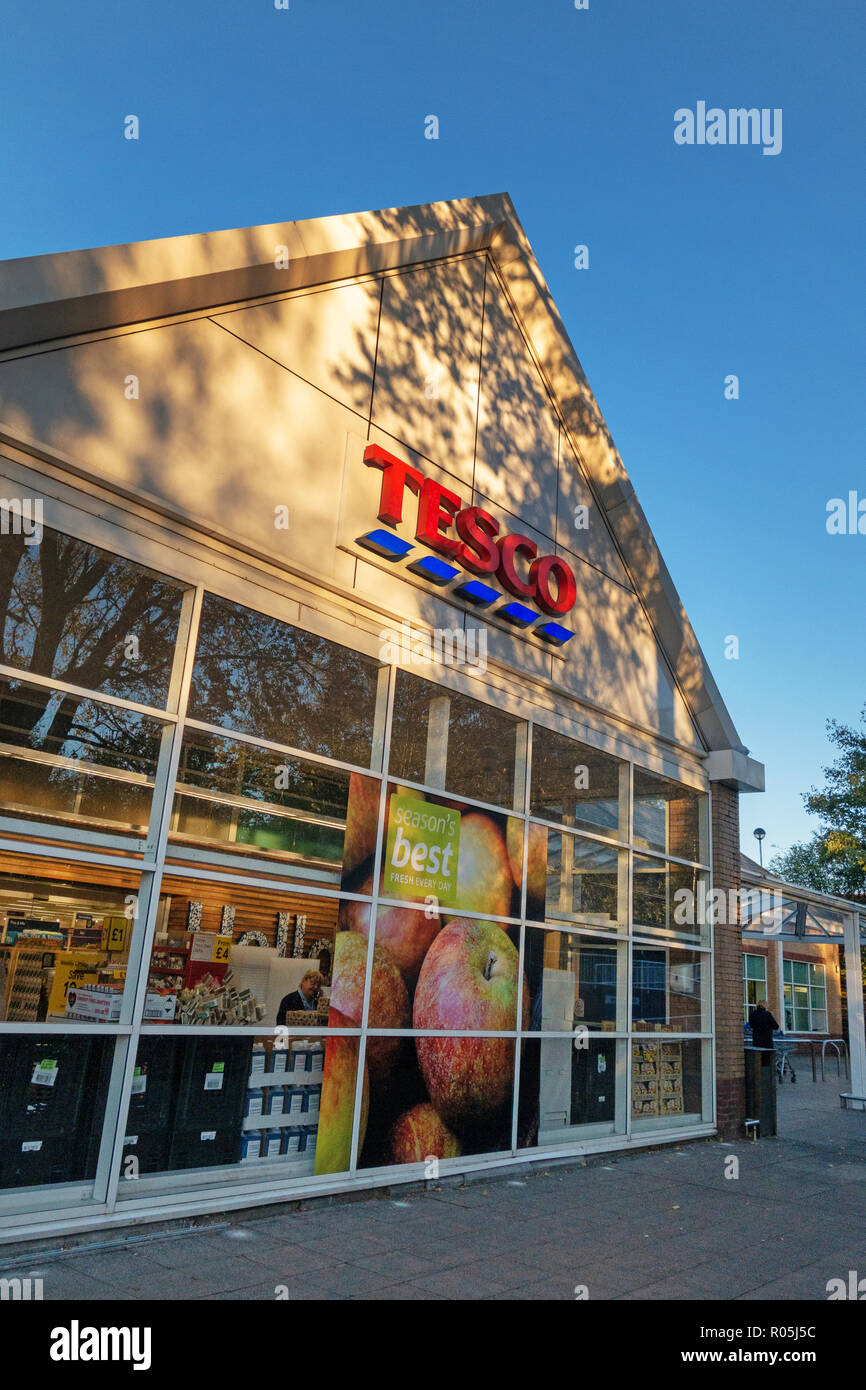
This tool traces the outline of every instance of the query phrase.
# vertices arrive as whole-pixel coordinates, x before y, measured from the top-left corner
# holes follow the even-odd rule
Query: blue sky
[[[826,501],[866,487],[864,452],[862,85],[866,17],[854,3],[756,0],[696,5],[693,0],[589,0],[589,10],[575,11],[573,0],[443,0],[409,5],[391,0],[291,0],[287,11],[268,0],[153,0],[134,6],[91,0],[84,6],[47,0],[7,11],[0,69],[1,258],[505,190],[510,191],[741,736],[767,767],[767,794],[742,800],[743,847],[754,854],[753,826],[765,825],[769,852],[811,832],[800,798],[832,756],[823,727],[828,715],[853,723],[866,699],[863,607],[866,536],[828,536]],[[707,106],[783,108],[783,147],[775,158],[754,147],[675,145],[674,110]],[[123,140],[123,119],[132,112],[142,122],[139,142]],[[573,247],[589,246],[589,270],[574,270]],[[740,400],[724,400],[724,377],[740,378]],[[439,141],[424,140],[424,118],[439,117]],[[739,637],[739,660],[723,657],[728,635]]]

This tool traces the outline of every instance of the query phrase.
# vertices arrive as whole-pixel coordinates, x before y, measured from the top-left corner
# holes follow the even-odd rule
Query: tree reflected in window
[[[208,594],[204,600],[189,708],[190,718],[361,766],[371,766],[379,663],[323,638]]]
[[[183,591],[180,585],[164,579],[137,564],[45,527],[39,545],[26,545],[24,536],[11,535],[0,537],[0,662],[15,668],[156,707],[166,706]]]

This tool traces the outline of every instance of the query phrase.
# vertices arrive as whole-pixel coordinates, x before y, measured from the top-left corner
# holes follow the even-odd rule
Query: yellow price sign
[[[120,915],[107,918],[103,926],[101,943],[102,949],[111,952],[121,952],[125,949],[130,921]]]
[[[201,932],[193,934],[192,939],[190,957],[192,961],[226,964],[229,960],[232,941],[232,937]]]

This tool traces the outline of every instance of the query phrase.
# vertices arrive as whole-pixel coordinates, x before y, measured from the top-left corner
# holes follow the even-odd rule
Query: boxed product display
[[[282,1141],[282,1132],[279,1128],[264,1132],[264,1157],[270,1158],[279,1156],[281,1151]]]
[[[653,1116],[684,1113],[682,1045],[679,1041],[661,1043],[641,1043],[632,1045],[632,1112],[634,1116]]]
[[[247,1092],[245,1107],[245,1117],[251,1119],[255,1117],[259,1117],[263,1114],[264,1106],[264,1092],[260,1089],[252,1089]]]
[[[269,1116],[275,1116],[284,1114],[284,1107],[285,1097],[284,1088],[277,1086],[272,1086],[267,1089],[264,1113]]]
[[[241,1163],[260,1161],[262,1156],[263,1138],[261,1131],[253,1130],[243,1132],[241,1136]]]
[[[83,1021],[102,1022],[116,1022],[120,1020],[122,997],[122,988],[97,985],[76,986],[67,989],[65,1010],[67,1018]]]

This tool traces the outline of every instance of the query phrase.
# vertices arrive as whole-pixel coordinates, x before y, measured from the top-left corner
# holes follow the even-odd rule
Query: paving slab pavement
[[[118,1233],[105,1233],[111,1248],[89,1249],[83,1242],[66,1251],[24,1257],[9,1245],[0,1251],[0,1273],[43,1278],[44,1300],[345,1300],[573,1300],[582,1286],[591,1300],[825,1300],[827,1279],[866,1269],[866,1113],[841,1111],[834,1081],[786,1083],[779,1092],[779,1138],[729,1144],[712,1141],[606,1158],[584,1166],[552,1167],[455,1186],[370,1195],[368,1200],[309,1206],[295,1211],[260,1209],[193,1230],[161,1232],[132,1244]]]

